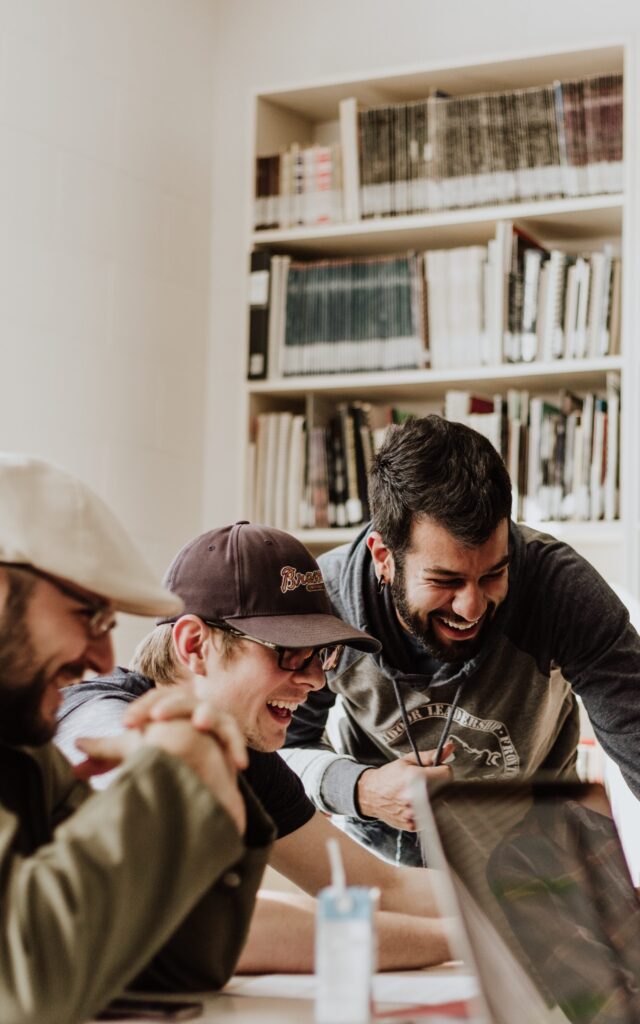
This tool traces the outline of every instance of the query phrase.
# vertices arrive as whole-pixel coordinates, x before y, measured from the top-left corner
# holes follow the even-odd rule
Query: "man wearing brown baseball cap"
[[[178,553],[165,577],[165,584],[185,602],[182,615],[162,615],[155,630],[142,642],[133,660],[134,671],[124,671],[66,690],[58,739],[71,758],[76,735],[101,732],[108,755],[109,734],[137,723],[138,716],[172,707],[175,681],[191,681],[199,693],[209,695],[218,707],[234,715],[249,747],[250,762],[244,776],[277,826],[277,837],[271,864],[312,896],[330,881],[326,842],[331,837],[339,840],[349,881],[379,887],[382,909],[377,919],[381,968],[423,966],[448,957],[444,923],[437,918],[429,873],[418,869],[399,869],[385,863],[335,828],[309,801],[299,780],[276,752],[283,744],[293,712],[313,692],[324,687],[324,670],[337,665],[345,644],[364,653],[378,649],[377,640],[337,618],[331,611],[318,565],[300,541],[279,530],[241,522],[197,536]],[[258,903],[239,969],[251,971],[313,970],[314,901],[308,898],[263,896]]]
[[[111,741],[110,757],[120,768],[118,785],[94,795],[50,741],[55,731],[60,689],[81,679],[86,671],[109,672],[113,665],[111,634],[117,613],[178,615],[183,602],[159,585],[119,523],[99,498],[71,474],[40,459],[0,453],[0,901],[3,909],[0,949],[0,1020],[5,1024],[72,1024],[91,1016],[135,978],[148,988],[202,988],[222,985],[232,971],[243,939],[272,834],[271,824],[235,771],[246,763],[243,743],[233,721],[185,692],[180,716],[155,723],[140,714],[136,728]],[[90,757],[100,750],[88,739],[81,746]]]

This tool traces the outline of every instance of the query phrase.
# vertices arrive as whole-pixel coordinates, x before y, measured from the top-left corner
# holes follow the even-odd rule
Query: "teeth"
[[[291,702],[276,700],[268,700],[266,704],[282,709],[286,709],[291,711],[292,713],[295,712],[298,706],[298,702]]]
[[[472,628],[480,621],[480,617],[473,621],[468,622],[464,624],[460,624],[459,622],[453,622],[443,616],[441,616],[442,621],[449,627],[460,631],[464,631],[468,630]]]

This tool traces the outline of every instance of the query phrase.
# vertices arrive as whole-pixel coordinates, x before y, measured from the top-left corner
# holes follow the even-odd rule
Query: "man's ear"
[[[173,640],[174,648],[179,663],[196,675],[206,675],[207,660],[211,647],[211,633],[209,627],[196,615],[188,614],[180,617],[173,626]]]
[[[378,580],[386,584],[393,582],[395,571],[393,555],[390,549],[386,546],[380,533],[376,531],[372,531],[366,538],[366,542],[371,554],[374,564],[376,575]]]

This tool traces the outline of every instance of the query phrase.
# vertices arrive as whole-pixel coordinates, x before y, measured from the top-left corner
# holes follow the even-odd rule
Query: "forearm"
[[[263,891],[259,895],[247,942],[240,958],[237,969],[238,973],[311,973],[314,969],[315,917],[316,901],[301,894],[272,893]],[[420,968],[443,962],[450,956],[446,933],[446,922],[440,919],[420,918],[398,913],[379,911],[375,915],[378,945],[378,970],[388,970]]]
[[[316,900],[303,894],[273,892],[262,889],[258,895],[246,942],[236,969],[238,973],[308,973],[314,970],[314,948]]]
[[[320,810],[330,813],[342,814],[354,817],[360,815],[355,799],[355,792],[358,779],[368,766],[359,764],[353,758],[338,754],[326,745],[315,748],[286,748],[279,753],[289,766],[300,778],[307,794]]]
[[[6,944],[0,962],[0,1003],[4,1009],[3,1020],[39,1024],[86,1019],[123,988],[172,934],[186,914],[243,854],[243,843],[227,814],[188,768],[158,751],[147,749],[136,755],[109,791],[91,798],[57,830],[53,841],[27,859],[3,852],[1,896],[11,942]],[[56,949],[55,962],[51,961],[50,950]]]
[[[431,918],[439,916],[439,906],[437,888],[440,883],[440,873],[427,868],[396,866],[385,864],[385,878],[381,893],[380,909]]]
[[[378,940],[378,970],[418,969],[441,963],[451,958],[448,940],[448,923],[446,919],[413,916],[406,914],[380,911],[375,915]]]

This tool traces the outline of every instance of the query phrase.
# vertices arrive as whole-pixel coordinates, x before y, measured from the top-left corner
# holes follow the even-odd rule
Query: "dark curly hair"
[[[444,528],[466,546],[474,547],[484,543],[496,529],[500,522],[510,517],[512,500],[510,479],[502,458],[488,439],[465,425],[448,421],[435,414],[420,418],[411,418],[402,425],[390,428],[380,449],[374,458],[369,477],[369,499],[374,527],[381,535],[386,546],[399,556],[407,550],[414,520],[428,517]]]

